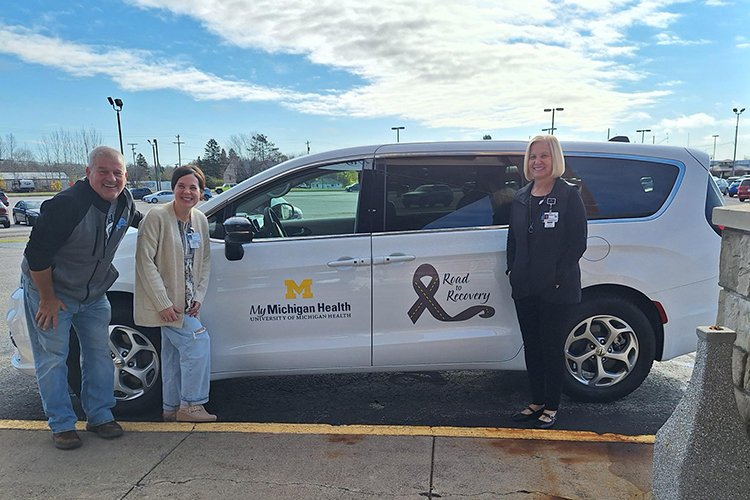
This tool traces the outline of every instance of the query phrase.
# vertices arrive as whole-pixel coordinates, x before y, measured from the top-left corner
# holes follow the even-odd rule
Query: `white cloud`
[[[696,113],[691,115],[683,115],[677,118],[671,119],[663,119],[659,124],[659,128],[663,130],[682,131],[691,129],[695,129],[717,125],[718,121],[713,117],[704,113]]]
[[[686,40],[676,35],[669,33],[660,33],[655,36],[655,38],[657,41],[657,45],[677,45],[682,46],[699,45],[703,45],[711,43],[709,40],[702,39],[696,40]]]
[[[192,18],[218,37],[240,48],[304,56],[314,64],[346,71],[362,80],[360,86],[313,93],[300,93],[221,77],[152,52],[87,46],[44,36],[18,28],[0,27],[0,52],[11,53],[27,61],[47,65],[78,76],[106,75],[127,90],[176,89],[199,99],[271,100],[305,113],[367,117],[392,116],[420,122],[427,126],[493,130],[538,124],[542,107],[565,106],[565,124],[581,131],[601,130],[633,115],[633,111],[650,106],[671,92],[666,90],[624,91],[621,83],[643,80],[646,75],[637,67],[639,44],[628,39],[628,29],[636,26],[665,30],[679,17],[667,9],[681,0],[639,0],[622,4],[587,0],[506,0],[498,3],[475,0],[383,0],[377,3],[352,0],[130,0],[137,6]]]

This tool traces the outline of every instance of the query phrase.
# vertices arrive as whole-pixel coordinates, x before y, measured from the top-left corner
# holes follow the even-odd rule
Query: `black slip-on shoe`
[[[522,410],[512,415],[511,419],[516,422],[521,422],[533,420],[537,419],[544,411],[544,407],[534,411],[531,407],[527,407]],[[524,410],[528,410],[532,413],[524,413]]]
[[[544,411],[539,417],[536,422],[537,428],[542,429],[547,429],[551,428],[555,425],[557,413],[553,414],[548,413]]]

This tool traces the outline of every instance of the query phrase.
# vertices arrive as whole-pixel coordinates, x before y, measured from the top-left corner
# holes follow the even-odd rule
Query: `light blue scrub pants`
[[[210,386],[210,338],[208,332],[198,319],[185,314],[182,327],[178,328],[166,326],[161,326],[161,346],[163,406],[164,411],[176,411],[180,405],[196,405],[208,402]]]

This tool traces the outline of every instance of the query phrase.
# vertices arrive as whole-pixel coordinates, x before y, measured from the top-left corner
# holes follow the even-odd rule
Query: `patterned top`
[[[194,287],[193,264],[195,250],[190,244],[193,237],[193,229],[190,221],[183,223],[178,220],[177,223],[181,238],[183,248],[184,258],[185,284],[185,312],[190,308],[194,299]]]

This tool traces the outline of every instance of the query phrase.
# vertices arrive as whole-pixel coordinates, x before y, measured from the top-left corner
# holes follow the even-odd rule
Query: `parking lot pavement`
[[[0,421],[0,490],[6,498],[178,498],[348,499],[355,498],[421,499],[472,498],[546,498],[617,499],[650,498],[653,436],[620,436],[578,432],[475,428],[266,424],[207,424],[125,423],[126,435],[110,442],[80,431],[84,446],[78,450],[64,451],[54,449],[45,422]]]

